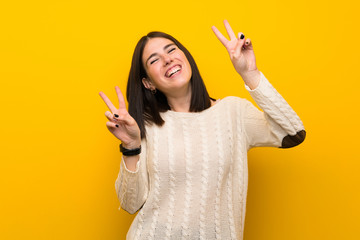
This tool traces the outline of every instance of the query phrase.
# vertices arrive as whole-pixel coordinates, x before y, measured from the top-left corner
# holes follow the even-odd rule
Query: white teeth
[[[171,72],[170,75],[170,76],[179,71],[181,70],[179,69],[176,70]]]
[[[181,70],[181,67],[179,66],[175,66],[177,67],[174,67],[170,70],[172,71],[167,72],[166,75],[168,77],[170,77],[175,73]]]

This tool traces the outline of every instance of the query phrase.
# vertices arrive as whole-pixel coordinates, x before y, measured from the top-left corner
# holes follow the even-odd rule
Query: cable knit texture
[[[217,239],[243,239],[248,180],[247,151],[253,147],[264,146],[281,147],[282,141],[288,135],[293,136],[304,129],[302,122],[294,111],[261,73],[260,83],[256,89],[252,90],[245,86],[254,100],[263,111],[261,111],[246,99],[235,97],[227,97],[219,101],[213,106],[199,113],[187,113],[168,111],[161,114],[166,123],[160,127],[155,125],[147,126],[147,136],[142,141],[142,152],[135,172],[128,170],[123,159],[120,165],[120,171],[115,183],[116,192],[122,208],[132,214],[140,210],[134,220],[127,234],[127,239],[204,239],[208,240]]]

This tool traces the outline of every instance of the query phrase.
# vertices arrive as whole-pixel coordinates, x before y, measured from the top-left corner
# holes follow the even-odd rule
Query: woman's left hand
[[[230,38],[230,40],[224,37],[218,29],[214,26],[211,27],[217,37],[227,50],[230,56],[232,63],[236,70],[243,78],[249,75],[253,75],[252,72],[258,72],[255,57],[251,40],[248,37],[247,40],[242,33],[238,33],[238,36],[235,35],[227,20],[224,20],[224,24],[228,34]],[[242,34],[244,37],[241,39]]]

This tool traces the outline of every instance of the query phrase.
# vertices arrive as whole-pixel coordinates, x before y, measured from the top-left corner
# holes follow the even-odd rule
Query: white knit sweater
[[[188,113],[168,111],[161,114],[166,123],[161,127],[155,125],[147,126],[147,137],[142,142],[142,152],[135,172],[128,170],[122,158],[120,171],[115,183],[116,191],[122,208],[132,214],[140,209],[127,234],[127,239],[162,239],[221,239],[225,240],[234,239],[243,239],[248,179],[247,152],[251,147],[264,146],[281,147],[286,136],[293,136],[301,131],[305,133],[303,125],[298,116],[262,74],[258,88],[251,90],[245,86],[255,101],[264,112],[259,111],[256,107],[247,100],[236,97],[227,97],[219,101],[213,106],[199,113]],[[303,139],[295,143],[286,147],[291,147],[300,143]]]

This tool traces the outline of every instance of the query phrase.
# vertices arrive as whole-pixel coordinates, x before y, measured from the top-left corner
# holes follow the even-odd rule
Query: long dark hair
[[[136,120],[141,132],[141,139],[146,136],[145,124],[155,124],[161,127],[164,123],[164,120],[160,117],[160,112],[164,112],[171,109],[164,94],[157,89],[156,93],[154,94],[143,86],[142,79],[147,77],[146,71],[143,65],[142,58],[144,48],[149,39],[159,37],[168,39],[175,43],[179,49],[183,51],[191,67],[192,73],[190,82],[192,91],[190,107],[189,112],[200,112],[210,107],[211,103],[210,98],[196,64],[192,56],[186,48],[178,41],[174,37],[162,32],[151,32],[144,36],[140,39],[135,48],[132,59],[132,62],[128,79],[126,96],[129,104],[129,114]]]

